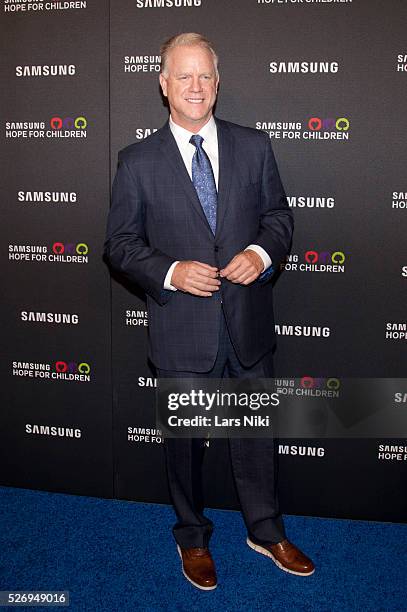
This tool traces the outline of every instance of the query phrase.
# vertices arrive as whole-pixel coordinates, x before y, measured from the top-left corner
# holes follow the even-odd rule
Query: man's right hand
[[[218,291],[221,283],[218,277],[218,268],[209,265],[198,261],[181,261],[174,268],[170,283],[177,289],[195,295],[203,297],[211,297],[214,291]]]

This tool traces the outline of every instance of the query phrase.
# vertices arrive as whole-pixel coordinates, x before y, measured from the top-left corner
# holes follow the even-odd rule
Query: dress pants
[[[233,473],[243,516],[250,539],[257,544],[272,544],[280,542],[286,537],[283,520],[279,510],[277,495],[277,450],[273,438],[228,438]],[[205,450],[205,441],[201,439],[166,438],[164,442],[168,480],[171,497],[178,521],[173,528],[174,538],[181,548],[198,547],[207,547],[214,525],[204,514],[201,471]],[[177,378],[199,377],[204,378],[273,378],[273,361],[271,352],[250,368],[243,367],[237,357],[227,329],[226,319],[221,307],[221,320],[218,351],[214,366],[209,372],[201,373],[161,370],[157,371],[158,377]]]

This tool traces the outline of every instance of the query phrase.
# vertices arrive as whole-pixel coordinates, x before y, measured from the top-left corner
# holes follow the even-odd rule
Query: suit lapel
[[[215,118],[217,129],[219,157],[219,170],[218,193],[217,219],[216,232],[216,236],[219,236],[221,230],[229,200],[229,194],[233,171],[233,139],[228,126],[224,121]]]
[[[171,132],[168,122],[160,129],[161,149],[169,166],[172,170],[177,181],[182,187],[196,212],[212,237],[213,235],[200,202],[181,155],[175,140]]]

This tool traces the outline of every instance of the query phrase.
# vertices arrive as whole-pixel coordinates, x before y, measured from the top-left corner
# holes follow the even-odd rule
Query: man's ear
[[[162,72],[159,76],[159,80],[162,91],[164,96],[167,97],[167,83],[166,79],[163,75]]]

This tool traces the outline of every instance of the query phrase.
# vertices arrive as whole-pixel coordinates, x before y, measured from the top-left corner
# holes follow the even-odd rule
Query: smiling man
[[[218,58],[211,44],[200,34],[184,33],[170,39],[162,46],[160,84],[170,110],[169,119],[162,128],[142,142],[131,145],[120,152],[118,168],[114,182],[105,245],[105,256],[111,267],[124,278],[145,291],[149,316],[149,357],[156,367],[159,377],[260,378],[273,376],[272,352],[275,342],[272,275],[289,251],[293,228],[292,213],[288,207],[269,139],[264,133],[216,118],[212,115],[219,83]],[[272,559],[279,569],[306,577],[314,572],[313,562],[287,539],[278,504],[275,479],[277,455],[273,439],[229,438],[228,442],[235,481],[248,534],[247,543],[252,549]],[[194,586],[204,590],[214,589],[217,585],[215,566],[208,547],[213,525],[204,514],[201,477],[201,469],[205,446],[203,440],[168,438],[164,443],[169,487],[177,518],[173,531],[185,576]]]
[[[201,46],[190,46],[187,54],[185,54],[185,46],[179,46],[173,48],[165,60],[160,77],[160,82],[164,96],[168,98],[171,110],[171,116],[174,122],[188,130],[196,132],[207,123],[211,116],[213,107],[215,103],[219,81],[218,71],[215,65],[215,57]]]

